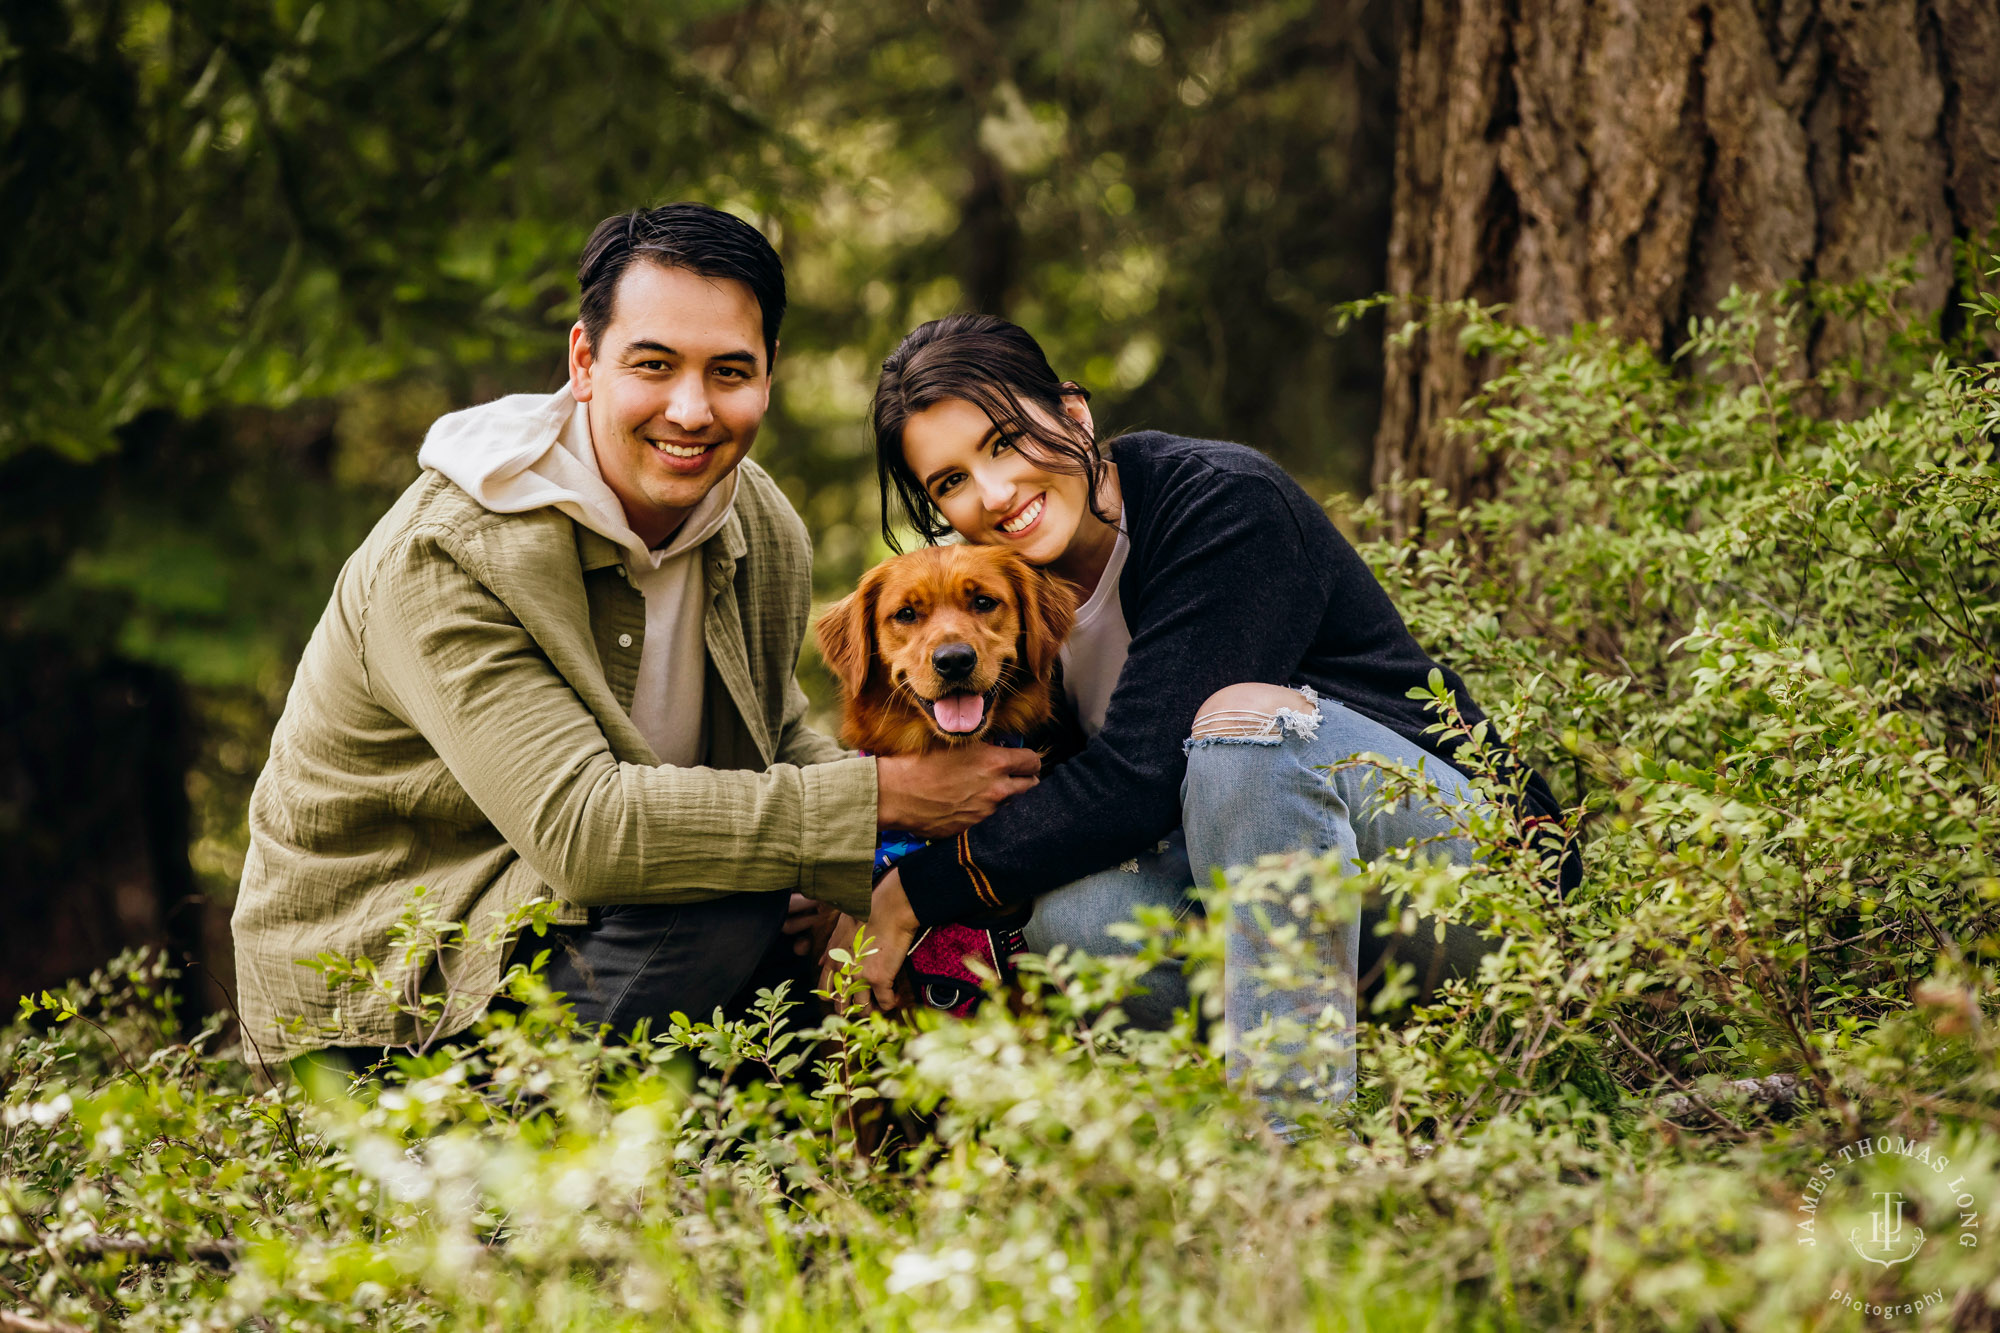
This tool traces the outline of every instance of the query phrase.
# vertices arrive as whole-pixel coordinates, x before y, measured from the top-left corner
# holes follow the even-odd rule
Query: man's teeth
[[[707,445],[677,445],[656,441],[652,441],[653,448],[676,458],[694,458],[700,456],[713,446]]]
[[[1015,516],[999,525],[1001,531],[1009,533],[1018,532],[1033,523],[1040,516],[1045,504],[1045,497],[1038,497]]]

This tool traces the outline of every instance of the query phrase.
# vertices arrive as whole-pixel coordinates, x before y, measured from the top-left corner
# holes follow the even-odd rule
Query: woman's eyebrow
[[[939,478],[957,469],[957,464],[947,464],[933,472],[923,480],[923,485],[926,490],[930,489]],[[976,447],[976,451],[983,451],[1001,431],[997,424],[990,428],[980,440]]]

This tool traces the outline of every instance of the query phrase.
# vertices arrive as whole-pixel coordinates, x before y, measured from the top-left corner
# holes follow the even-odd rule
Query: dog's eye
[[[989,612],[997,608],[1000,604],[998,600],[988,595],[978,594],[972,600],[972,606],[975,611],[981,613]]]
[[[906,624],[914,623],[918,617],[914,607],[904,606],[894,613],[890,618],[896,622]]]

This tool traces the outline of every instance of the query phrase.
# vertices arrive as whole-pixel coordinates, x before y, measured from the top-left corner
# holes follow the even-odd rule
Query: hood
[[[629,564],[645,570],[701,544],[722,527],[732,510],[740,478],[735,469],[703,499],[664,548],[652,551],[628,526],[621,502],[603,479],[591,440],[586,407],[565,387],[549,395],[512,395],[441,417],[431,426],[418,456],[420,466],[438,471],[492,512],[519,513],[550,506],[626,550]]]

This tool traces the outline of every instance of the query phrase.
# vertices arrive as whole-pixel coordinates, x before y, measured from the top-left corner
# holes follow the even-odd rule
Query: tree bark
[[[2000,4],[1992,0],[1420,0],[1402,54],[1395,195],[1388,265],[1389,289],[1435,301],[1506,302],[1524,323],[1554,333],[1586,321],[1656,348],[1672,348],[1691,318],[1712,312],[1731,286],[1767,291],[1793,279],[1840,283],[1875,276],[1914,247],[1918,279],[1905,300],[1951,327],[1958,316],[1952,240],[1987,235],[2000,208]],[[1441,431],[1488,371],[1445,331],[1398,342],[1392,325],[1374,467],[1377,488],[1401,476],[1431,478],[1462,502],[1489,492],[1496,464]],[[1809,351],[1817,365],[1863,350],[1853,326],[1827,322],[1814,331]],[[1391,525],[1409,526],[1389,495]]]

